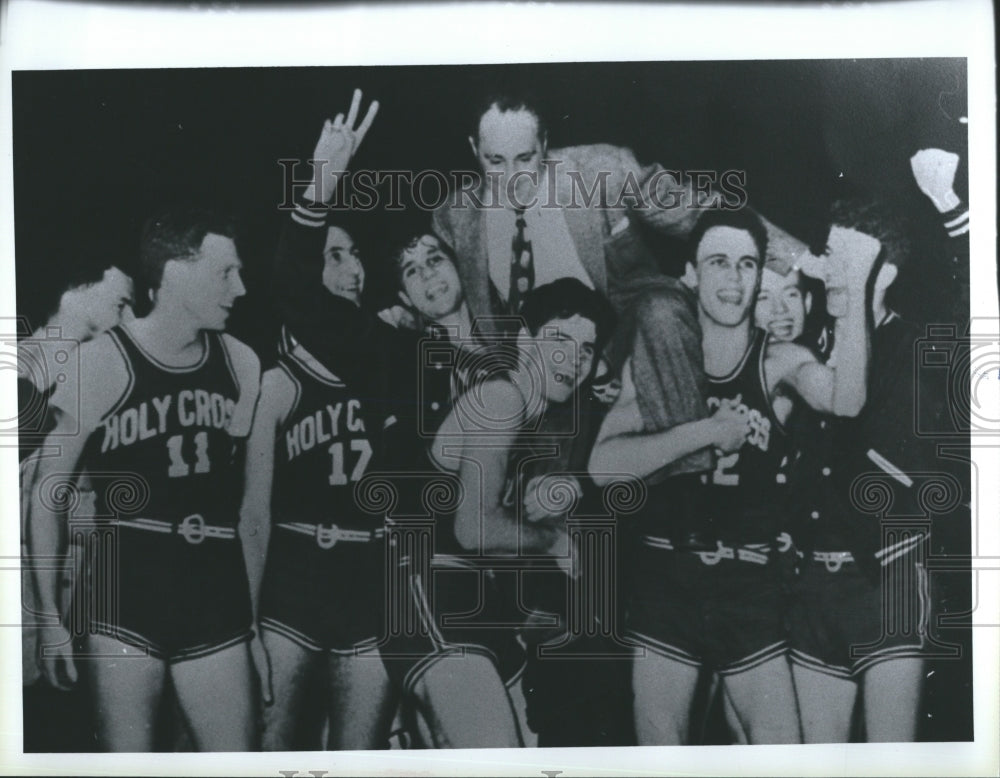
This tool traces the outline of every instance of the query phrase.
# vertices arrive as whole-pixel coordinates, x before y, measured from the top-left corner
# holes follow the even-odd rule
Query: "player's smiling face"
[[[727,226],[716,226],[707,230],[698,245],[696,253],[696,268],[698,293],[700,309],[709,319],[723,326],[737,326],[748,318],[754,301],[760,275],[761,261],[756,244],[749,232]]]
[[[365,275],[358,251],[351,236],[344,230],[338,227],[329,227],[323,252],[324,262],[322,277],[323,285],[333,294],[344,298],[359,306],[364,286]]]
[[[775,340],[784,341],[791,341],[799,337],[803,332],[807,310],[806,300],[800,287],[800,277],[797,270],[783,276],[769,269],[764,269],[755,309],[755,325],[768,331]]]
[[[589,375],[595,355],[596,329],[593,321],[577,314],[567,319],[555,319],[541,326],[536,340],[537,352],[541,359],[541,371],[544,384],[543,391],[548,401],[557,403],[566,401],[584,378]]]
[[[432,321],[437,321],[455,312],[462,303],[462,287],[455,265],[441,247],[436,237],[424,234],[414,243],[403,250],[400,263],[404,300],[422,315]]]
[[[204,239],[196,256],[189,259],[170,260],[170,281],[161,287],[162,292],[166,286],[181,299],[184,308],[200,329],[223,330],[236,300],[247,292],[240,276],[241,265],[233,239],[209,232]]]

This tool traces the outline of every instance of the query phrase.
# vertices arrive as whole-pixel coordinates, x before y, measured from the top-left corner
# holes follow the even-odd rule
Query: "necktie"
[[[508,298],[509,311],[513,314],[519,313],[524,296],[534,287],[534,269],[532,243],[525,238],[525,228],[524,209],[516,209],[516,231],[512,239],[512,248],[510,278],[510,286]]]

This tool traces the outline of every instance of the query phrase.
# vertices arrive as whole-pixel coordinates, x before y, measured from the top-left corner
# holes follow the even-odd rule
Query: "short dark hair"
[[[38,306],[34,311],[39,317],[39,323],[48,321],[58,312],[63,294],[69,291],[94,285],[102,282],[107,271],[113,268],[117,268],[127,275],[131,275],[126,263],[111,258],[107,255],[94,251],[81,255],[75,253],[57,257],[47,266],[41,283]]]
[[[568,319],[577,314],[593,322],[596,330],[595,350],[599,353],[610,338],[616,321],[615,313],[604,294],[588,287],[576,278],[562,278],[537,287],[525,295],[520,313],[530,333],[536,337],[545,324],[557,319]]]
[[[229,217],[206,210],[181,210],[164,212],[147,220],[143,225],[140,241],[140,267],[145,281],[151,289],[157,290],[162,282],[163,268],[169,260],[192,260],[209,233],[231,238],[235,238],[235,226]]]
[[[488,93],[476,103],[470,117],[469,134],[478,144],[480,123],[483,116],[495,106],[500,113],[512,111],[525,111],[533,115],[536,119],[538,127],[538,138],[545,138],[548,130],[548,124],[535,96],[530,90],[497,90]]]
[[[688,238],[688,259],[692,264],[696,264],[697,249],[705,234],[711,229],[717,227],[728,227],[749,233],[758,250],[761,268],[765,265],[768,238],[766,229],[760,218],[750,208],[742,208],[738,210],[714,209],[704,211],[699,217]]]
[[[904,267],[913,248],[903,216],[884,204],[867,198],[856,197],[837,200],[830,206],[830,225],[853,229],[880,240],[881,251],[874,265],[880,268],[885,262],[894,265],[900,270]]]

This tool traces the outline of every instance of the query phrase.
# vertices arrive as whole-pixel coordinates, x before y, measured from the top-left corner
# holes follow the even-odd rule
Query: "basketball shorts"
[[[259,617],[261,628],[282,635],[310,651],[340,654],[353,654],[374,648],[383,632],[385,547],[383,530],[346,530],[332,526],[290,522],[273,525],[262,587]]]
[[[476,656],[484,657],[493,665],[502,681],[508,685],[516,681],[523,669],[524,649],[518,634],[526,615],[518,609],[513,578],[517,571],[500,572],[476,566],[463,559],[449,555],[436,555],[422,570],[410,557],[404,558],[396,569],[389,601],[389,632],[381,649],[382,660],[390,677],[399,688],[409,694],[428,669],[446,658]]]
[[[721,675],[731,675],[749,670],[786,653],[787,645],[783,616],[785,599],[780,575],[772,559],[773,550],[766,546],[728,546],[720,542],[715,552],[674,551],[669,540],[647,535],[636,545],[627,598],[626,633],[628,638],[643,648],[691,666],[707,666]]]
[[[111,637],[146,651],[152,656],[172,662],[195,659],[249,640],[252,636],[249,587],[240,540],[233,525],[211,524],[195,513],[178,523],[142,518],[77,529],[75,539],[84,556],[83,587],[78,588],[69,623],[84,626],[90,632]]]
[[[799,579],[794,588],[789,613],[791,657],[793,663],[826,674],[847,679],[854,678],[877,663],[895,658],[920,655],[926,645],[929,608],[928,576],[924,567],[915,561],[911,553],[882,568],[882,580],[874,583],[862,572],[849,551],[814,551],[809,560],[803,562]]]

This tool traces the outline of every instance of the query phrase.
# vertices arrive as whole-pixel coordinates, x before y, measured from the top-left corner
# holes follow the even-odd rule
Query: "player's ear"
[[[698,285],[696,271],[693,264],[691,262],[687,262],[685,266],[685,272],[680,278],[681,282],[692,289],[696,289]]]
[[[540,143],[541,156],[543,160],[546,155],[547,149],[547,132],[542,132],[539,137]]]
[[[898,268],[893,264],[886,262],[880,269],[875,281],[875,291],[885,291],[894,282],[898,274]]]
[[[811,313],[812,303],[812,296],[811,292],[806,292],[804,299],[804,310],[807,315]]]
[[[476,140],[470,135],[468,138],[469,145],[474,157],[478,158],[479,156],[478,148]]]

